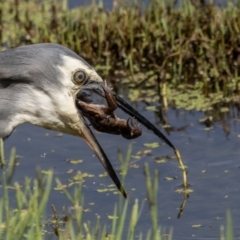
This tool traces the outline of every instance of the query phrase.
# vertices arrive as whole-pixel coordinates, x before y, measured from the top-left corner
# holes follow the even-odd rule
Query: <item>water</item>
[[[171,226],[174,230],[174,239],[180,240],[193,239],[219,239],[220,231],[220,226],[225,224],[226,209],[230,209],[233,215],[235,237],[240,237],[240,231],[238,223],[240,222],[240,214],[239,210],[240,194],[239,184],[240,180],[240,152],[239,148],[240,138],[240,115],[237,109],[232,108],[230,113],[222,116],[230,131],[227,135],[223,129],[221,121],[217,121],[211,130],[206,130],[204,126],[197,121],[205,115],[201,112],[170,109],[167,114],[169,125],[176,127],[190,125],[183,131],[172,132],[167,136],[180,151],[183,159],[189,170],[189,182],[194,190],[187,202],[184,213],[181,218],[177,219],[178,209],[183,199],[182,195],[174,192],[181,184],[181,172],[175,159],[163,164],[158,164],[154,161],[155,157],[168,155],[173,156],[173,151],[149,131],[143,128],[143,136],[133,141],[128,141],[119,136],[104,134],[97,134],[98,139],[116,170],[120,166],[117,157],[117,152],[120,148],[125,154],[130,143],[133,142],[133,155],[144,148],[143,144],[157,141],[162,144],[159,148],[153,150],[152,155],[145,156],[136,162],[140,168],[130,168],[125,185],[133,204],[135,197],[141,202],[145,202],[141,217],[138,226],[139,232],[150,228],[151,224],[148,206],[145,200],[146,196],[145,179],[143,173],[144,163],[148,163],[152,174],[155,168],[160,171],[160,186],[158,195],[159,223],[167,233]],[[65,184],[71,176],[65,172],[71,168],[93,174],[95,176],[86,180],[83,191],[85,202],[85,207],[91,211],[84,214],[86,220],[95,221],[96,214],[101,214],[103,222],[109,225],[111,220],[107,220],[106,214],[112,215],[114,205],[118,200],[118,196],[105,193],[97,193],[96,190],[113,183],[109,177],[99,178],[98,175],[104,171],[102,166],[82,139],[65,135],[56,138],[57,133],[26,124],[16,129],[10,138],[5,142],[6,152],[9,152],[12,146],[16,146],[18,155],[22,156],[17,167],[14,179],[22,182],[25,176],[31,177],[35,176],[34,169],[39,166],[43,169],[53,168],[56,176]],[[70,206],[69,202],[65,196],[57,191],[52,190],[48,211],[51,215],[50,205],[54,203],[58,210],[64,205]],[[152,122],[156,124],[159,120],[152,112],[146,111],[144,104],[138,104],[138,110]],[[65,159],[84,159],[83,163],[79,165],[72,165],[66,162]],[[166,182],[165,177],[174,177],[178,179]],[[202,228],[195,228],[191,226],[202,224]],[[126,116],[119,109],[120,116]],[[94,201],[94,205],[87,204]]]
[[[72,8],[80,6],[85,6],[89,5],[92,1],[86,0],[69,0],[69,7]],[[98,1],[100,0],[95,0],[96,3],[101,2],[103,3],[104,8],[109,10],[112,9],[114,0],[106,0]],[[215,0],[214,2],[216,6],[226,7],[226,0]],[[139,0],[138,2],[142,4],[143,6],[147,6],[150,1],[151,0]],[[178,6],[179,5],[181,1],[177,1],[176,6]],[[135,2],[134,0],[126,1],[124,2]],[[236,0],[231,0],[233,1],[228,1],[231,2],[236,2]],[[211,1],[209,0],[205,1],[208,3]]]

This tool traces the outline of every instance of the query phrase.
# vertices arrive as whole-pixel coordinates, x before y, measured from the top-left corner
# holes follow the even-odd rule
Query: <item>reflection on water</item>
[[[171,226],[174,230],[174,239],[219,239],[219,226],[225,224],[226,209],[230,208],[233,214],[235,236],[240,236],[240,230],[237,224],[240,220],[239,206],[240,196],[239,191],[240,173],[240,153],[239,149],[240,137],[240,121],[239,108],[232,106],[230,112],[220,113],[213,113],[212,127],[208,129],[204,123],[198,121],[205,117],[205,113],[193,111],[189,112],[181,109],[164,111],[156,113],[146,111],[144,103],[135,106],[142,114],[159,127],[163,117],[169,126],[162,130],[180,151],[183,159],[189,170],[189,181],[194,191],[187,202],[185,211],[181,218],[177,219],[180,205],[183,199],[183,195],[174,192],[182,183],[180,170],[171,149],[150,132],[143,128],[143,135],[139,138],[132,141],[126,140],[119,136],[103,134],[97,134],[98,139],[113,165],[115,169],[119,168],[117,153],[119,149],[125,154],[130,143],[133,142],[133,155],[142,150],[151,150],[151,154],[142,155],[140,159],[133,158],[134,167],[130,167],[125,186],[133,205],[135,197],[145,204],[138,226],[140,231],[147,229],[151,226],[150,215],[147,204],[145,200],[146,196],[145,179],[143,173],[144,163],[148,163],[151,171],[158,169],[160,173],[160,187],[158,195],[159,221],[167,232]],[[104,172],[103,167],[82,139],[66,135],[58,136],[56,132],[52,132],[26,124],[19,127],[6,142],[5,146],[8,153],[12,146],[16,146],[18,154],[23,158],[19,159],[20,164],[16,170],[14,180],[23,181],[25,176],[34,176],[34,170],[38,165],[43,169],[53,168],[56,176],[60,179],[62,183],[67,183],[72,175],[65,172],[71,169],[93,174],[95,176],[86,180],[83,190],[86,208],[91,210],[83,215],[87,219],[94,221],[96,214],[100,214],[104,223],[111,225],[105,214],[112,214],[114,205],[119,196],[105,193],[98,193],[97,189],[110,185],[112,181],[109,177],[99,178],[99,174]],[[69,207],[69,202],[64,195],[52,189],[48,212],[52,213],[50,206],[54,204],[58,210],[64,205]],[[160,147],[152,149],[144,147],[144,143],[159,142]],[[83,159],[82,163],[78,165],[73,165],[66,161],[68,159]],[[169,160],[164,163],[157,163],[154,159],[168,156]],[[118,109],[118,116],[127,117]],[[201,229],[191,227],[198,224],[202,225]],[[88,205],[94,201],[95,205]],[[172,181],[165,180],[172,179]]]

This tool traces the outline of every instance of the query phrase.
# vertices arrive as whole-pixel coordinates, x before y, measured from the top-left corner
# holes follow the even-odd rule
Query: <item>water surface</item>
[[[68,3],[69,3],[69,7],[72,8],[80,6],[86,6],[90,4],[92,3],[90,2],[95,2],[97,3],[102,2],[104,7],[104,8],[109,10],[112,9],[114,0],[101,0],[103,1],[97,0],[93,1],[85,0],[69,0]],[[226,7],[226,0],[215,0],[214,3],[217,6]],[[138,1],[142,6],[146,6],[149,4],[150,0],[138,0]],[[125,1],[123,0],[123,2],[132,3],[136,2],[135,0],[131,0]],[[177,0],[176,2],[176,6],[179,6],[181,2],[181,0]],[[236,0],[230,0],[227,2],[235,2],[236,4]],[[212,1],[208,0],[206,2],[206,3],[210,3]],[[119,2],[121,1],[117,1],[115,2]]]
[[[160,142],[160,147],[152,150],[152,155],[143,156],[139,161],[132,159],[140,168],[130,168],[126,181],[125,187],[129,194],[132,204],[137,197],[140,202],[145,202],[137,230],[142,231],[149,229],[151,224],[147,202],[144,201],[146,197],[145,178],[143,174],[144,163],[148,163],[152,174],[155,168],[160,172],[160,186],[158,195],[159,223],[167,233],[171,226],[174,230],[174,239],[178,240],[195,239],[219,239],[220,226],[225,224],[226,209],[230,209],[233,215],[234,229],[235,236],[239,239],[240,235],[239,223],[240,219],[239,205],[240,199],[239,183],[240,179],[240,115],[236,108],[232,108],[230,113],[222,114],[222,120],[219,119],[212,129],[206,130],[204,125],[197,121],[206,115],[202,112],[168,109],[167,116],[169,124],[177,128],[189,125],[184,131],[174,131],[167,136],[180,151],[183,159],[189,170],[189,181],[195,192],[191,194],[182,217],[177,219],[178,209],[183,199],[182,195],[174,192],[182,183],[181,172],[175,159],[163,164],[156,163],[153,158],[168,155],[173,156],[173,151],[149,131],[143,128],[143,135],[133,141],[126,140],[119,136],[104,134],[97,134],[98,139],[116,170],[119,166],[117,152],[120,148],[125,154],[130,143],[133,143],[133,156],[140,150],[145,149],[143,143]],[[114,205],[120,197],[109,193],[98,193],[96,190],[113,183],[109,177],[99,178],[98,175],[104,171],[102,166],[82,139],[65,135],[57,138],[57,133],[42,129],[31,125],[25,124],[16,129],[9,139],[5,142],[6,152],[9,152],[11,147],[16,146],[18,154],[23,157],[19,160],[20,164],[16,170],[14,180],[22,182],[25,176],[34,177],[36,166],[46,169],[53,168],[56,176],[64,183],[68,183],[70,175],[65,172],[71,168],[76,170],[93,174],[95,176],[86,180],[83,191],[86,207],[91,211],[84,214],[84,218],[95,222],[96,214],[101,214],[103,222],[110,226],[111,222],[107,219],[106,214],[112,215]],[[59,210],[63,205],[71,207],[66,197],[58,191],[52,190],[48,211],[51,215],[50,205],[54,204]],[[158,117],[152,112],[145,110],[145,105],[140,103],[136,107],[145,116],[160,128]],[[83,163],[76,165],[72,165],[66,162],[66,159],[82,159]],[[178,177],[172,181],[166,181],[164,177]],[[223,123],[228,126],[228,132],[223,130]],[[199,228],[193,228],[193,225],[203,225]],[[127,116],[119,110],[120,116]],[[96,203],[93,205],[87,205],[92,202]]]

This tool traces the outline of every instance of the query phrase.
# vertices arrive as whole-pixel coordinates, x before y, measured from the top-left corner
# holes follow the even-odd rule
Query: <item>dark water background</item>
[[[220,231],[220,226],[225,224],[226,209],[230,209],[233,215],[234,231],[236,239],[240,239],[240,188],[240,113],[236,108],[232,107],[229,113],[222,114],[222,119],[217,121],[212,129],[206,131],[205,126],[197,121],[206,115],[202,112],[169,109],[167,113],[168,121],[171,126],[178,127],[189,125],[185,130],[172,132],[167,136],[180,151],[183,159],[189,170],[189,179],[193,192],[187,202],[184,214],[181,218],[177,219],[178,209],[183,199],[182,195],[174,192],[181,184],[181,172],[175,159],[163,164],[157,164],[153,158],[173,154],[172,150],[166,145],[161,143],[157,137],[143,127],[143,136],[133,141],[129,141],[117,136],[105,134],[97,134],[98,139],[116,170],[120,166],[117,156],[118,148],[126,154],[129,144],[133,142],[133,156],[140,150],[146,149],[142,144],[159,141],[160,147],[152,151],[152,155],[144,156],[138,161],[134,160],[139,168],[130,168],[125,185],[133,204],[134,199],[138,198],[140,202],[144,202],[146,196],[145,179],[143,173],[143,165],[148,162],[151,172],[158,168],[160,175],[158,199],[159,215],[159,223],[166,233],[172,226],[174,232],[173,239],[179,240],[194,239],[219,239]],[[26,124],[17,128],[5,144],[7,154],[14,145],[17,149],[17,154],[23,157],[19,160],[20,164],[17,168],[13,179],[23,183],[25,176],[34,177],[36,167],[47,170],[53,168],[56,176],[64,183],[68,183],[70,175],[65,172],[71,168],[93,174],[95,176],[86,180],[83,190],[85,201],[85,207],[91,211],[84,214],[84,219],[94,221],[97,213],[102,216],[102,222],[111,226],[111,221],[105,215],[112,215],[114,206],[120,197],[109,193],[96,193],[98,189],[113,183],[109,177],[99,178],[98,175],[104,171],[102,166],[82,139],[65,135],[56,138],[57,133],[42,129],[31,125]],[[66,197],[58,191],[52,190],[48,211],[51,215],[50,207],[53,203],[59,210],[64,204],[67,208],[70,204]],[[151,224],[148,206],[146,201],[138,225],[138,230],[145,232],[150,228]],[[139,103],[136,107],[140,112],[167,134],[158,123],[159,119],[153,112],[145,111],[145,104]],[[70,165],[65,159],[84,159],[83,163],[78,165]],[[82,1],[70,0],[70,7],[86,4],[90,1]],[[104,1],[104,6],[110,10],[112,6],[112,1]],[[176,177],[176,180],[168,181],[164,180],[165,177]],[[228,134],[223,129],[223,124],[229,128]],[[199,224],[203,225],[199,229],[191,226]],[[127,116],[118,110],[120,116]],[[94,201],[94,205],[87,204]],[[125,225],[128,226],[128,219]]]

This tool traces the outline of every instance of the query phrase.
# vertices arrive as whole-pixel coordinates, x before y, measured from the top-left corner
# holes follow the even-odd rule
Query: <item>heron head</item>
[[[75,98],[77,93],[82,89],[93,90],[103,97],[104,93],[102,88],[103,80],[90,65],[74,52],[63,46],[56,44],[46,44],[39,44],[24,46],[4,51],[0,53],[0,136],[2,138],[6,137],[19,125],[27,122],[48,129],[54,130],[84,138],[87,143],[95,153],[117,186],[126,198],[126,195],[117,176],[105,154],[95,138],[75,104]]]

